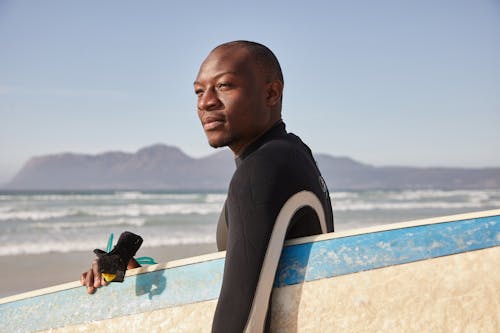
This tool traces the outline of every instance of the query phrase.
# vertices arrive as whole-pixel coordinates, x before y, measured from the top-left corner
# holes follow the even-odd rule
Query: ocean
[[[59,252],[90,251],[96,248],[105,249],[109,235],[114,232],[115,240],[121,232],[127,230],[141,235],[144,240],[143,247],[158,247],[168,245],[208,244],[215,243],[215,233],[218,216],[226,197],[226,193],[188,193],[132,191],[108,192],[0,192],[0,256],[16,256],[26,254],[39,254]],[[500,208],[500,190],[404,190],[400,191],[340,191],[331,193],[336,231],[438,216]]]

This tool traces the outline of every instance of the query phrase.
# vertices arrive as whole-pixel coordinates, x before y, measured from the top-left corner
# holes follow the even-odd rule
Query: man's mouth
[[[207,120],[203,122],[203,127],[205,131],[208,131],[213,130],[223,125],[224,123],[224,121],[220,119],[207,119]]]

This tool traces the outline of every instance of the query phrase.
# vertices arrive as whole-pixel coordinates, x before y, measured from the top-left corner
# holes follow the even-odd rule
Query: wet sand
[[[31,255],[5,256],[0,256],[0,264],[2,271],[0,282],[0,298],[42,288],[50,287],[58,284],[70,282],[78,280],[82,272],[86,270],[90,265],[95,256],[91,251],[86,252],[54,253]],[[154,258],[156,262],[161,263],[208,253],[216,252],[216,244],[190,244],[149,248],[147,247],[141,248],[137,254],[138,257],[147,256]]]

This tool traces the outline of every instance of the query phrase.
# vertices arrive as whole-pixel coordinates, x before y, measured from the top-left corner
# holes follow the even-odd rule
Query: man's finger
[[[101,285],[101,280],[102,278],[98,268],[98,263],[97,259],[93,261],[92,266],[92,271],[94,276],[93,283],[93,287],[96,288],[100,287]]]
[[[88,272],[83,272],[80,278],[80,282],[82,286],[84,286],[86,281],[86,277]]]
[[[95,292],[95,288],[93,286],[94,283],[92,270],[89,270],[86,274],[85,284],[87,287],[87,293],[92,294]]]

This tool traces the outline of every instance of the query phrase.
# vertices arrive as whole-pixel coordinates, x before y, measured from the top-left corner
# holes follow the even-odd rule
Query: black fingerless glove
[[[94,252],[98,257],[98,265],[99,271],[103,276],[107,282],[123,282],[128,263],[134,256],[140,247],[143,240],[140,236],[127,231],[126,231],[121,234],[115,247],[108,253],[99,249],[95,249]]]

